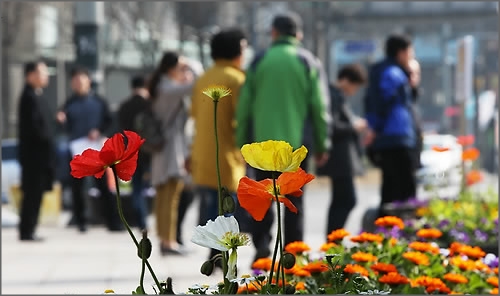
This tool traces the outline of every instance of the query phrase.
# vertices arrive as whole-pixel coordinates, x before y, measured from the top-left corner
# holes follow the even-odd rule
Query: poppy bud
[[[229,294],[237,294],[238,289],[239,287],[238,283],[234,282],[230,282],[229,287],[228,295]]]
[[[200,272],[205,275],[208,276],[210,276],[212,273],[214,269],[214,264],[212,260],[208,260],[203,263],[200,269]]]
[[[287,284],[285,287],[285,294],[294,294],[296,289],[295,288],[294,286]]]
[[[233,213],[235,210],[235,206],[236,208],[235,202],[232,196],[230,195],[224,195],[223,198],[222,203],[223,201],[223,211],[226,213]]]
[[[147,232],[145,230],[143,233],[143,237],[140,242],[139,245],[137,255],[138,253],[139,258],[143,259],[143,257],[142,253],[144,249],[144,258],[147,259],[151,256],[152,250],[152,245],[150,240],[147,236]]]
[[[256,279],[261,282],[265,280],[266,278],[266,276],[264,275],[258,275]]]
[[[293,268],[296,262],[296,259],[294,255],[290,253],[284,253],[282,259],[282,263],[284,268],[288,269]]]

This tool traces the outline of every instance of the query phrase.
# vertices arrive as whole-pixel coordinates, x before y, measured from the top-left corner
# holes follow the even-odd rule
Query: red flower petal
[[[280,190],[280,195],[292,195],[298,197],[302,195],[302,191],[301,188],[306,184],[313,180],[315,178],[313,175],[306,173],[303,169],[299,168],[296,172],[285,172],[281,174],[277,180]]]
[[[104,171],[106,164],[102,162],[99,156],[99,151],[91,149],[87,149],[80,155],[76,155],[70,163],[71,169],[71,175],[76,178],[82,178],[88,176],[94,176],[97,178],[101,178],[104,173]]]
[[[279,197],[279,201],[283,203],[291,212],[296,213],[298,212],[297,208],[295,207],[291,201],[287,198],[285,198],[281,197],[280,199]]]
[[[138,151],[136,151],[135,154],[127,159],[121,161],[117,164],[115,166],[116,173],[118,177],[119,178],[124,181],[130,181],[132,178],[137,167]]]
[[[127,145],[126,149],[122,158],[123,160],[127,160],[129,158],[134,156],[139,150],[142,145],[145,141],[145,139],[142,139],[137,133],[130,131],[125,131],[123,132],[125,135],[127,139]]]
[[[250,214],[256,221],[262,221],[265,215],[269,209],[272,203],[273,196],[267,191],[267,186],[261,182],[258,182],[249,178],[246,176],[240,179],[237,191],[238,200],[242,208],[246,209]]]
[[[125,148],[123,137],[122,133],[117,133],[110,138],[106,140],[103,147],[100,152],[99,156],[102,161],[109,166],[113,165],[118,161],[123,159]]]

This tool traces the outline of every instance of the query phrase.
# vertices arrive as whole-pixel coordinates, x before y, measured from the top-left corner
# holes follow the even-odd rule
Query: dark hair
[[[393,58],[397,56],[399,52],[408,49],[412,44],[410,38],[405,35],[390,35],[386,41],[385,46],[385,51],[386,57]]]
[[[296,13],[292,12],[285,13],[287,14],[278,15],[273,19],[272,26],[279,34],[286,36],[291,36],[296,37],[297,33],[302,30],[302,20],[300,16]]]
[[[179,59],[179,55],[175,52],[165,52],[161,60],[159,66],[155,70],[152,75],[148,88],[152,99],[156,98],[158,85],[163,74],[165,74],[172,69],[177,66]]]
[[[367,77],[366,71],[361,65],[357,64],[351,64],[349,65],[343,66],[339,71],[337,75],[337,80],[340,80],[345,79],[354,84],[359,84],[361,85],[366,83]]]
[[[141,88],[145,87],[146,85],[146,80],[144,76],[142,75],[136,75],[135,77],[134,75],[130,81],[130,86],[132,89]]]
[[[78,75],[82,75],[81,74],[85,75],[90,78],[90,74],[88,69],[82,66],[78,65],[71,70],[70,77],[73,78]]]
[[[224,59],[231,60],[241,55],[242,54],[241,41],[246,39],[245,34],[241,29],[236,28],[232,28],[220,32],[216,34],[212,37],[210,45],[211,47],[211,56],[213,60],[220,59]]]
[[[45,64],[44,62],[40,60],[35,60],[37,61],[33,61],[27,62],[24,66],[24,76],[26,77],[30,74],[37,71],[39,65],[41,64]]]

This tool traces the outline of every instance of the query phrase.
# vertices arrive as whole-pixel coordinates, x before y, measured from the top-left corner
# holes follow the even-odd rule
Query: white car
[[[419,182],[425,189],[440,188],[459,185],[461,182],[463,174],[462,169],[462,146],[457,142],[457,138],[452,135],[429,134],[424,135],[423,144],[423,149],[420,157],[421,157],[422,168],[418,170],[417,175]],[[448,150],[443,152],[435,151],[432,147],[439,147],[448,148]]]

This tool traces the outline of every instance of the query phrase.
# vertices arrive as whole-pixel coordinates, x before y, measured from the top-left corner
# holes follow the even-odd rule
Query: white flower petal
[[[199,226],[195,227],[192,239],[190,240],[194,243],[204,247],[211,248],[222,251],[227,251],[229,248],[223,244],[220,238],[221,237],[218,237],[213,233],[208,230],[208,224],[207,222],[207,226]],[[212,222],[213,224],[213,221],[209,221],[209,223]]]

